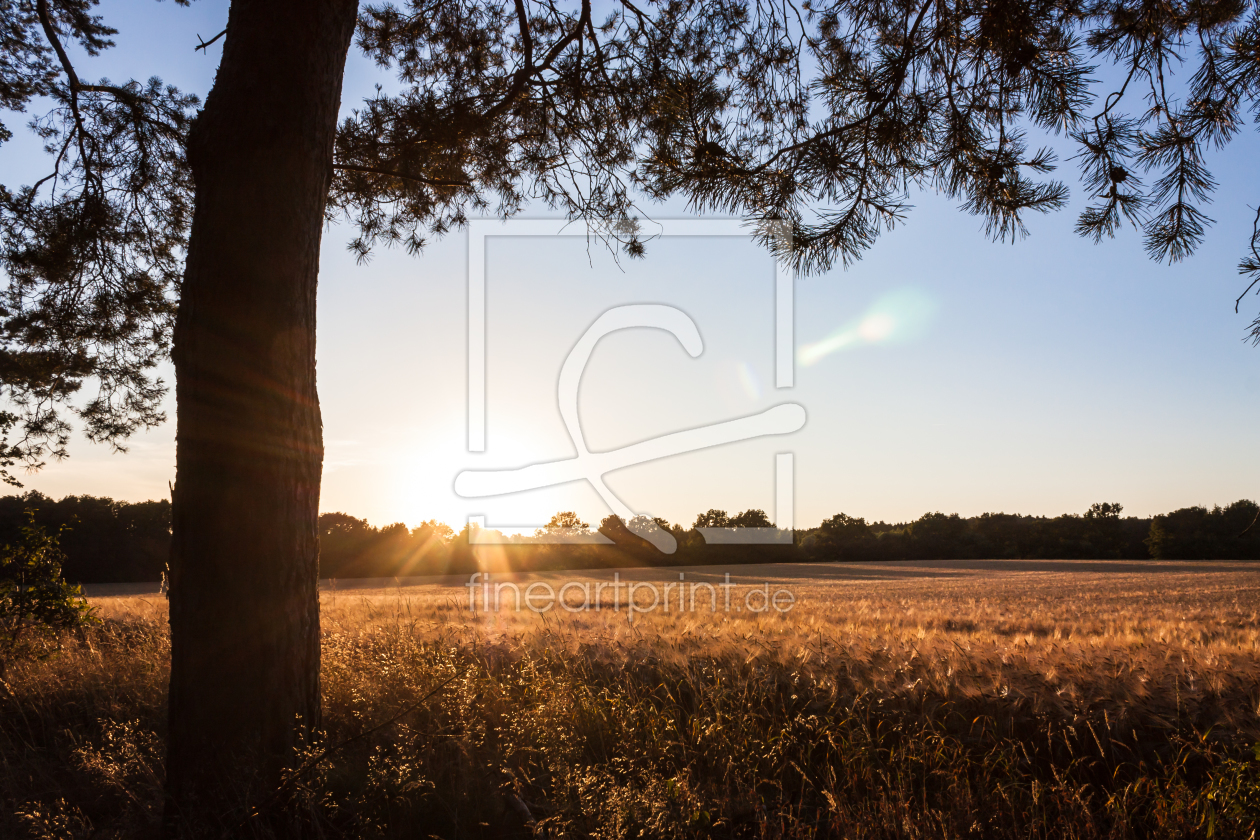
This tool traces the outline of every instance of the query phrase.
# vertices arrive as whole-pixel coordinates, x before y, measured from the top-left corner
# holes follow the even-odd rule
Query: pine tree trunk
[[[173,350],[177,381],[178,425],[170,585],[171,665],[167,829],[173,836],[232,828],[245,818],[246,806],[268,805],[306,730],[320,722],[317,512],[322,464],[322,429],[315,378],[316,292],[319,254],[345,60],[354,27],[355,0],[233,0],[218,75],[189,139],[189,158],[196,184],[196,202]]]

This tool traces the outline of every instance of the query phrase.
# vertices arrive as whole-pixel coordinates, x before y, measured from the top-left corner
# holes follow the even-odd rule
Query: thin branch
[[[70,105],[78,126],[83,129],[78,109],[77,92],[90,92],[107,93],[129,102],[135,102],[139,96],[133,91],[117,86],[82,83],[59,39],[48,11],[47,0],[37,0],[37,12],[45,35],[53,47],[67,76],[71,94]],[[163,124],[147,120],[156,125]]]
[[[363,166],[348,164],[334,163],[332,168],[343,170],[391,177],[437,187],[472,187],[471,181],[445,181],[400,173],[395,171],[383,169],[377,167]]]
[[[1235,306],[1235,313],[1238,314],[1240,302],[1251,290],[1257,283],[1260,283],[1260,275],[1251,281],[1251,282],[1241,295],[1236,299]]]
[[[1238,535],[1239,539],[1244,536],[1256,525],[1257,521],[1260,521],[1260,510],[1258,510],[1256,516],[1250,525],[1240,533]]]
[[[206,42],[206,40],[202,40],[199,34],[197,36],[200,43],[194,48],[194,52],[200,50],[204,51],[211,45],[221,38],[226,34],[227,30],[226,28]]]
[[[515,0],[515,9],[518,22],[519,35],[525,53],[522,65],[513,75],[511,86],[503,99],[489,110],[486,115],[487,121],[491,121],[504,112],[524,92],[528,78],[534,73],[533,60],[533,41],[529,26],[528,13],[522,0]]]
[[[78,77],[57,35],[49,13],[47,0],[37,0],[37,13],[46,37],[52,46],[68,78],[69,86],[69,103],[75,123],[80,153],[86,173],[90,176],[91,172],[89,161],[84,144],[85,131],[78,103],[77,95],[80,85]]]
[[[37,12],[45,35],[54,49],[63,68],[67,74],[72,92],[80,89],[80,83],[77,75],[54,29],[48,7],[47,0],[37,0]],[[72,97],[72,108],[75,112],[77,119],[77,103]]]
[[[567,36],[556,43],[546,57],[542,65],[537,68],[539,72],[550,68],[551,65],[568,46],[580,36],[584,23],[589,23],[591,16],[591,7],[590,0],[583,0],[581,13],[573,31]]]
[[[514,74],[512,84],[507,94],[487,111],[484,118],[488,121],[492,121],[507,111],[527,88],[527,82],[530,77],[548,68],[573,41],[580,37],[583,27],[589,23],[591,12],[590,0],[583,0],[581,14],[574,30],[555,44],[544,60],[543,64],[537,67],[533,66],[533,45],[532,36],[529,31],[528,20],[521,0],[516,0],[517,13],[521,39],[526,52],[525,62],[519,70]]]
[[[779,149],[761,164],[748,171],[752,174],[763,172],[781,157],[823,140],[836,136],[868,123],[873,119],[883,113],[896,97],[905,81],[908,68],[913,56],[915,41],[918,30],[930,8],[935,5],[935,0],[927,0],[920,10],[913,24],[907,34],[906,47],[899,63],[895,86],[890,86],[887,94],[866,114],[847,124],[827,130],[794,144]]]
[[[1260,207],[1258,207],[1253,225],[1253,235],[1251,239],[1250,247],[1253,254],[1257,259],[1260,263],[1260,250],[1257,249],[1257,243],[1260,242]],[[1235,312],[1237,315],[1240,302],[1260,280],[1260,275],[1257,275],[1240,296],[1236,299],[1235,306]]]
[[[644,24],[649,24],[658,31],[660,31],[656,23],[648,17],[639,9],[628,0],[621,0],[623,6],[630,10],[637,18],[641,29],[645,29]]]

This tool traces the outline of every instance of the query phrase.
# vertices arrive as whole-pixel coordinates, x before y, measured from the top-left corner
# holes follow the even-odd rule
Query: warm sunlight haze
[[[1260,460],[1249,418],[1260,408],[1260,373],[1246,336],[1250,309],[1234,315],[1238,251],[1249,235],[1258,139],[1246,131],[1228,150],[1211,156],[1219,188],[1209,209],[1216,222],[1195,258],[1173,266],[1149,262],[1133,229],[1095,246],[1073,233],[1074,211],[1085,203],[1079,184],[1067,211],[1030,219],[1030,237],[1013,245],[988,245],[979,222],[931,191],[913,194],[906,224],[884,237],[852,268],[799,279],[796,299],[797,386],[791,394],[810,412],[807,427],[795,436],[797,524],[811,527],[840,509],[871,520],[904,521],[934,509],[973,515],[988,511],[1046,515],[1083,511],[1100,498],[1120,500],[1129,514],[1146,516],[1189,505],[1225,504],[1256,495],[1252,466]],[[617,334],[601,343],[583,380],[580,408],[592,449],[604,449],[758,410],[781,400],[773,385],[773,260],[753,242],[649,240],[644,260],[617,259],[597,240],[491,239],[487,256],[488,447],[483,456],[465,452],[467,234],[432,239],[419,259],[384,248],[362,265],[346,249],[351,230],[332,224],[324,235],[320,270],[318,372],[326,451],[321,510],[348,512],[378,525],[439,519],[459,529],[470,511],[507,526],[543,523],[554,511],[573,509],[595,522],[609,513],[589,487],[578,483],[470,507],[451,490],[455,474],[472,465],[517,466],[573,454],[556,404],[556,375],[579,332],[609,306],[633,302],[669,302],[695,318],[707,346],[693,361],[664,335]],[[703,508],[773,507],[772,457],[783,442],[765,439],[682,456],[610,474],[610,486],[651,514],[689,523]],[[209,83],[215,61],[184,47],[222,17],[217,5],[117,4],[104,5],[120,30],[119,47],[102,55],[103,73],[121,78],[156,60],[168,81],[190,87]],[[174,427],[170,423],[132,439],[127,456],[76,440],[68,459],[21,481],[49,496],[86,493],[136,501],[164,498],[174,473]],[[349,109],[376,81],[369,65],[352,54],[342,109]],[[685,206],[650,207],[660,218],[681,218]],[[6,178],[23,167],[13,155],[4,160]]]
[[[1260,40],[1257,0],[0,0],[0,481],[0,840],[1257,840],[1260,812]]]

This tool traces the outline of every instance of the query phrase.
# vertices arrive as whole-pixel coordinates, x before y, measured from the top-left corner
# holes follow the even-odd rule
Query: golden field
[[[283,793],[315,837],[1252,837],[1260,807],[1260,568],[1244,563],[953,561],[932,563],[822,564],[618,570],[621,581],[720,584],[728,572],[736,586],[729,613],[702,588],[695,610],[659,609],[634,615],[612,608],[611,572],[491,576],[495,584],[604,583],[597,611],[530,610],[470,611],[466,577],[329,584],[321,593],[324,641],[322,730]],[[89,593],[103,623],[72,639],[57,658],[16,668],[0,691],[0,837],[136,837],[156,833],[160,812],[167,647],[161,594],[111,594]],[[788,612],[738,610],[750,584],[794,596]],[[241,813],[241,837],[263,832]]]

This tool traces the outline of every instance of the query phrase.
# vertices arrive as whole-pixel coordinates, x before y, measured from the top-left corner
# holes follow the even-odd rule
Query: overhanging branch
[[[452,181],[428,178],[421,176],[411,175],[376,167],[348,164],[334,163],[332,168],[340,170],[372,174],[425,184],[429,186],[453,188],[462,187],[472,187],[471,181]]]

